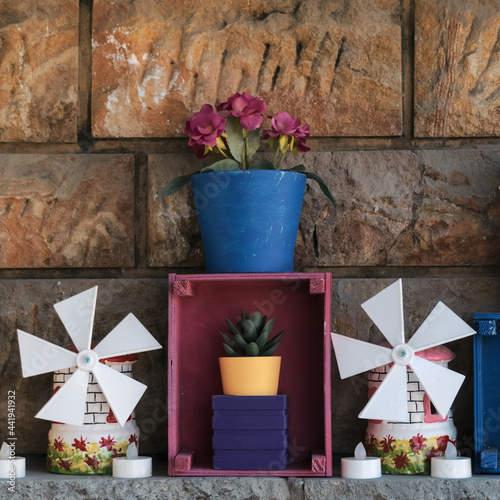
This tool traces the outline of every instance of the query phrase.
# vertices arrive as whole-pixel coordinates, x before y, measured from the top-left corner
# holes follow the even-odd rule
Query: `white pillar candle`
[[[381,477],[381,461],[379,457],[366,457],[366,450],[361,442],[355,447],[354,457],[341,458],[341,475],[343,478],[354,479],[368,479]]]
[[[0,479],[11,479],[16,478],[25,477],[26,473],[26,462],[24,457],[16,457],[15,453],[12,449],[8,444],[4,442],[0,450]]]
[[[455,446],[449,441],[445,452],[445,456],[435,457],[431,457],[431,477],[446,478],[452,479],[457,478],[467,478],[472,476],[471,459],[468,457],[463,457],[457,456],[457,451]]]
[[[126,457],[117,457],[113,459],[112,468],[112,475],[116,478],[144,478],[152,476],[152,457],[138,456],[138,451],[135,443],[131,443],[128,448]]]

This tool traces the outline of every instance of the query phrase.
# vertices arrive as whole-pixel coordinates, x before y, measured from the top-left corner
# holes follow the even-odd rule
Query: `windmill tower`
[[[472,335],[476,332],[440,301],[409,341],[405,340],[403,311],[402,282],[400,279],[364,303],[362,307],[387,339],[389,347],[376,345],[332,333],[332,341],[342,379],[369,370],[369,401],[358,417],[370,420],[367,432],[367,448],[373,456],[381,456],[383,473],[429,473],[430,457],[443,454],[448,440],[456,439],[456,430],[452,422],[450,408],[465,377],[446,368],[448,362],[454,355],[440,344]],[[433,435],[426,436],[417,431],[425,428]],[[431,428],[422,427],[426,424],[434,424]]]
[[[137,359],[135,353],[158,349],[162,347],[131,313],[121,322],[97,345],[91,345],[92,332],[97,296],[97,286],[59,303],[54,306],[74,344],[74,349],[66,349],[22,331],[18,330],[23,376],[27,377],[54,371],[54,394],[35,417],[53,422],[49,435],[47,465],[50,471],[65,474],[111,474],[112,458],[125,454],[130,443],[138,443],[139,431],[132,412],[146,389],[145,385],[132,378],[131,366]]]

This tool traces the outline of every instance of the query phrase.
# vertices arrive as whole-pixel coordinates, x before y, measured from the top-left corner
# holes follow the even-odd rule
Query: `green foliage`
[[[285,331],[282,331],[270,339],[270,335],[274,324],[274,317],[267,320],[267,316],[263,316],[257,311],[250,315],[242,310],[241,317],[236,326],[227,318],[225,320],[230,332],[231,337],[221,332],[224,341],[223,347],[227,355],[232,357],[245,356],[269,356],[278,348],[280,339]]]

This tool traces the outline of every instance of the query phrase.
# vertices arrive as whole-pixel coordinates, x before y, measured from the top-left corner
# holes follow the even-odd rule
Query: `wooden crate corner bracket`
[[[173,294],[177,296],[187,296],[191,297],[195,295],[194,292],[194,288],[192,282],[188,280],[178,280],[180,281],[175,281],[173,284]]]
[[[175,473],[185,473],[190,471],[194,463],[195,452],[192,450],[183,450],[177,454],[175,458]]]
[[[310,294],[324,294],[325,292],[325,279],[321,278],[314,278],[310,280],[309,286],[309,290]]]
[[[327,463],[325,454],[323,450],[313,450],[311,454],[311,470],[316,473],[326,473]]]

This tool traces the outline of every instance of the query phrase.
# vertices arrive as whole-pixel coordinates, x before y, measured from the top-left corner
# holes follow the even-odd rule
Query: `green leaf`
[[[265,333],[269,334],[272,330],[274,323],[274,318],[271,318],[266,324],[262,330],[262,334],[266,334]]]
[[[259,325],[262,318],[262,317],[261,313],[259,311],[255,311],[250,317],[250,319],[256,326],[258,329],[258,323]]]
[[[242,163],[243,161],[244,141],[243,136],[242,129],[237,118],[232,116],[227,119],[226,133],[227,135],[226,140],[231,154],[235,160]]]
[[[248,344],[246,351],[246,355],[249,356],[258,356],[260,350],[258,346],[255,342],[250,342],[252,343]]]
[[[236,352],[227,345],[223,343],[223,347],[225,351],[228,356],[235,357],[241,357],[241,355]]]
[[[275,170],[275,166],[274,165],[271,161],[264,159],[262,159],[250,166],[250,169],[255,170]]]
[[[279,346],[279,344],[276,344],[275,346],[268,348],[270,349],[265,350],[260,354],[263,356],[270,356]]]
[[[313,180],[317,182],[319,186],[322,191],[332,202],[335,208],[336,204],[336,203],[334,198],[327,186],[322,179],[318,175],[308,172],[303,172],[306,176],[308,178]]]
[[[221,331],[220,333],[221,335],[226,344],[233,348],[237,346],[237,343],[229,337],[223,333]]]
[[[256,340],[257,336],[257,330],[255,325],[250,319],[246,319],[241,321],[241,327],[244,339],[248,342],[253,342]]]
[[[214,163],[211,165],[202,169],[200,173],[215,171],[225,171],[240,170],[240,164],[236,161],[232,159],[228,158],[229,159],[224,159]]]
[[[238,333],[238,334],[234,336],[234,338],[238,346],[238,348],[245,352],[246,349],[248,344],[247,343],[241,334]]]
[[[284,333],[284,330],[283,330],[275,336],[265,344],[263,348],[264,350],[274,346],[275,344],[276,346],[278,342],[281,337]]]
[[[247,157],[249,161],[257,151],[259,149],[261,140],[259,130],[257,129],[251,131],[247,131]]]
[[[233,325],[229,319],[225,318],[225,321],[228,326],[230,330],[233,335],[233,336],[239,334],[240,334],[239,330]]]
[[[263,331],[259,337],[255,340],[255,343],[258,345],[259,349],[263,349],[269,337],[270,331],[271,330],[265,331],[263,329]]]
[[[158,195],[161,197],[166,197],[171,195],[175,193],[182,188],[182,187],[190,182],[192,176],[200,171],[177,177],[168,182],[164,187],[159,190]]]
[[[302,164],[300,164],[290,169],[290,171],[296,172],[303,173],[306,171],[305,166]]]

